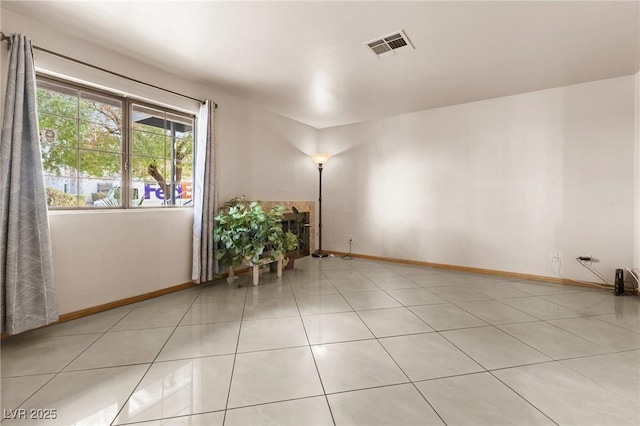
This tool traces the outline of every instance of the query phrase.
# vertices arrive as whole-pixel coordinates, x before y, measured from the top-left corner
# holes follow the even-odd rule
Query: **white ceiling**
[[[142,61],[215,87],[317,128],[321,128],[420,110],[636,73],[640,68],[640,2],[576,2],[458,2],[339,2],[264,2],[56,1],[4,1],[1,7],[42,22],[46,25]],[[366,49],[366,42],[402,29],[416,48],[412,52],[379,59]]]

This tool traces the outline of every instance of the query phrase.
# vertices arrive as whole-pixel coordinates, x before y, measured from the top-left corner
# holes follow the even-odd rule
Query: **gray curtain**
[[[0,312],[2,333],[15,334],[51,323],[58,319],[56,296],[54,285],[52,256],[41,154],[38,131],[35,72],[31,42],[25,36],[14,34],[10,39],[10,57],[0,147],[0,294],[1,299]]]
[[[213,220],[218,205],[217,198],[215,171],[215,165],[216,159],[214,129],[216,104],[208,99],[199,109],[196,145],[196,162],[194,178],[194,196],[193,254],[192,273],[192,282],[199,283],[212,281],[217,270],[216,262],[214,257]]]

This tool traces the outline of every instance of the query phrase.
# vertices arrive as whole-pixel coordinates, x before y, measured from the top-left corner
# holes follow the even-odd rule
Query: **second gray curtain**
[[[216,166],[214,123],[216,104],[208,99],[199,110],[196,146],[196,161],[194,177],[194,211],[192,281],[198,283],[212,281],[216,272],[216,261],[214,255],[213,226],[213,218],[217,209],[217,197],[215,173]]]

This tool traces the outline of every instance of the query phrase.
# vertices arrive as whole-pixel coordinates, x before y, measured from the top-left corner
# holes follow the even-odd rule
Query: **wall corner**
[[[635,74],[634,98],[635,96],[635,124],[634,177],[634,241],[633,268],[640,269],[640,72]]]

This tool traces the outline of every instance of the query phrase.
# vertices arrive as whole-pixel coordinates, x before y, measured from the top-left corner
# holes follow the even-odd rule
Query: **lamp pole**
[[[322,251],[322,178],[323,164],[330,156],[326,154],[315,154],[311,156],[318,165],[319,179],[319,197],[318,226],[318,235],[319,249],[311,254],[312,256],[321,258],[328,257],[328,254]]]

